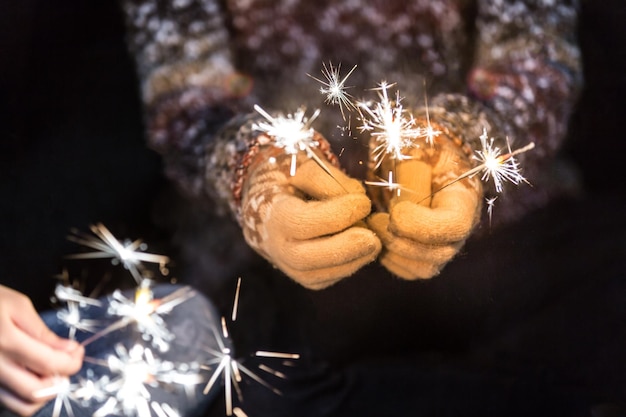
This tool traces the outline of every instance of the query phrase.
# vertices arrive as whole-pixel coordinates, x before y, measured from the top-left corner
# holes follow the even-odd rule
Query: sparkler
[[[314,131],[310,124],[319,116],[321,110],[317,109],[310,118],[305,117],[305,108],[298,109],[294,114],[282,115],[275,117],[272,116],[259,106],[255,104],[254,109],[268,121],[255,124],[253,128],[261,131],[273,139],[273,145],[279,148],[283,148],[286,154],[291,155],[290,175],[294,176],[296,172],[296,161],[298,152],[303,151],[331,176],[333,176],[322,160],[314,153],[313,148],[318,147],[318,142],[314,140]]]
[[[425,135],[422,129],[416,125],[415,119],[406,112],[401,103],[401,98],[397,91],[395,101],[389,98],[388,89],[396,84],[389,84],[383,81],[376,90],[378,91],[379,101],[374,104],[365,102],[358,103],[362,125],[358,128],[362,132],[369,132],[372,137],[378,145],[373,149],[373,158],[376,163],[375,170],[381,165],[385,154],[396,160],[411,158],[404,154],[405,150],[417,146],[415,138]]]
[[[460,177],[459,179],[472,176],[479,172],[483,173],[481,180],[486,181],[493,179],[496,192],[500,193],[502,190],[502,182],[509,181],[516,185],[527,181],[521,174],[518,163],[514,157],[517,155],[533,149],[535,145],[533,142],[522,148],[512,151],[507,138],[508,153],[503,154],[501,149],[493,145],[494,139],[489,139],[485,129],[483,129],[483,133],[480,137],[482,149],[475,151],[474,159],[480,162],[480,164]]]
[[[493,144],[494,139],[487,136],[486,129],[483,129],[483,134],[479,137],[481,142],[482,150],[476,150],[473,159],[480,163],[459,176],[424,198],[423,201],[431,197],[440,191],[453,184],[466,178],[470,178],[482,172],[481,181],[488,181],[492,179],[497,193],[502,192],[502,186],[504,182],[508,181],[516,185],[522,182],[529,183],[522,175],[520,168],[515,156],[528,151],[532,150],[536,145],[532,142],[521,148],[512,151],[507,138],[507,144],[508,152],[503,154],[501,149]],[[493,206],[495,202],[495,198],[491,201],[487,201],[489,209],[493,210]]]
[[[174,308],[197,293],[189,287],[183,287],[160,299],[154,299],[149,280],[144,280],[136,290],[134,300],[127,298],[118,290],[114,291],[109,301],[108,314],[121,318],[81,343],[87,345],[105,335],[134,323],[136,323],[138,329],[141,333],[144,340],[150,340],[154,346],[163,352],[167,351],[174,336],[167,328],[166,324],[161,315],[168,314]]]
[[[80,306],[76,303],[70,301],[67,305],[67,309],[62,309],[57,311],[57,318],[67,326],[69,330],[68,338],[74,340],[75,340],[76,332],[79,331],[92,333],[95,332],[100,322],[96,320],[85,319],[81,317]]]
[[[82,295],[81,292],[71,287],[58,284],[55,288],[55,300],[67,303],[66,309],[61,309],[56,312],[57,318],[67,326],[69,330],[69,339],[75,339],[76,331],[88,332],[92,333],[95,332],[99,324],[98,320],[84,319],[81,315],[81,307],[90,306],[100,307],[102,302]]]
[[[52,417],[59,417],[64,407],[70,417],[74,416],[71,400],[73,390],[77,388],[76,384],[71,384],[69,378],[55,378],[54,384],[50,387],[37,391],[32,395],[36,398],[40,398],[47,397],[51,395],[56,395],[52,413]]]
[[[233,389],[235,392],[240,403],[243,402],[243,396],[240,385],[245,375],[276,394],[281,395],[280,391],[274,388],[260,377],[245,366],[241,362],[234,358],[234,352],[226,345],[231,345],[225,318],[222,316],[221,325],[221,334],[213,325],[212,328],[220,350],[208,349],[206,350],[215,357],[206,363],[205,369],[211,369],[210,367],[217,365],[204,389],[204,394],[207,394],[221,376],[224,382],[224,391],[226,415],[231,416],[234,414],[238,417],[246,415],[241,408],[233,407]],[[264,351],[258,351],[253,355],[257,357],[291,359],[299,359],[299,354]],[[237,282],[237,289],[231,317],[235,320],[237,316],[238,298],[239,298],[241,278]],[[286,378],[284,374],[273,369],[265,365],[261,364],[259,369],[281,378]]]
[[[168,405],[152,401],[152,396],[148,387],[157,387],[164,384],[199,385],[203,380],[197,372],[181,373],[173,371],[173,363],[156,359],[149,349],[137,343],[129,349],[118,343],[114,348],[115,353],[108,356],[106,360],[101,360],[86,358],[86,361],[107,367],[109,371],[115,373],[116,377],[104,385],[104,389],[110,396],[98,410],[94,413],[92,417],[103,417],[111,414],[129,416],[152,417],[151,407],[159,417],[164,415],[168,417],[178,416],[178,412]]]
[[[325,63],[323,65],[322,73],[326,81],[320,79],[308,74],[307,75],[322,84],[319,90],[321,94],[326,95],[325,103],[333,105],[337,105],[339,106],[344,122],[346,119],[344,110],[344,106],[347,110],[356,109],[356,107],[351,100],[352,97],[346,92],[347,88],[345,84],[347,80],[357,67],[356,65],[349,71],[345,77],[340,78],[341,63],[334,67],[330,61],[327,67]]]
[[[133,241],[128,240],[123,242],[119,241],[104,225],[99,223],[89,228],[95,236],[85,235],[76,232],[72,235],[68,236],[69,240],[82,245],[97,250],[92,252],[70,255],[69,258],[74,259],[87,259],[112,258],[114,264],[121,263],[133,276],[137,284],[140,284],[144,277],[144,268],[142,262],[154,263],[158,264],[161,271],[165,276],[167,272],[166,266],[169,261],[168,257],[163,255],[159,255],[143,252],[148,248],[140,239]]]
[[[52,395],[56,396],[54,402],[51,417],[60,417],[64,408],[67,416],[74,417],[74,411],[72,403],[76,403],[79,405],[86,406],[93,401],[100,402],[104,401],[108,397],[103,387],[109,381],[108,377],[104,376],[99,379],[94,379],[94,375],[92,370],[87,370],[87,379],[79,375],[77,383],[71,383],[69,378],[55,378],[53,386],[39,390],[33,393],[34,398],[40,398],[47,397]]]

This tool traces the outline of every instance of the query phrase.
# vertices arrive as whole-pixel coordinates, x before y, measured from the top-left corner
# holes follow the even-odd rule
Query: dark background
[[[583,1],[580,29],[586,83],[564,152],[580,167],[586,193],[579,199],[558,202],[515,226],[493,233],[491,241],[469,243],[468,253],[508,253],[503,258],[491,257],[454,263],[430,289],[456,282],[451,277],[472,262],[487,277],[508,274],[506,283],[489,284],[490,307],[473,317],[481,322],[482,339],[472,345],[471,371],[439,356],[471,330],[465,321],[427,348],[439,359],[391,360],[389,356],[351,365],[347,374],[360,381],[347,398],[342,415],[389,415],[400,410],[415,415],[503,415],[493,410],[507,410],[507,415],[555,415],[622,416],[626,399],[626,197],[624,189],[626,66],[626,4],[621,0]],[[137,81],[125,47],[122,17],[114,1],[40,0],[0,1],[0,282],[30,295],[39,309],[46,309],[55,282],[52,276],[69,262],[62,257],[77,248],[64,238],[73,226],[86,231],[89,224],[100,221],[120,236],[139,237],[167,249],[168,232],[155,225],[153,206],[164,185],[159,158],[145,147]],[[460,293],[480,304],[485,293],[464,281],[456,283]],[[340,285],[323,302],[345,303]],[[413,291],[399,283],[398,298]],[[430,319],[434,328],[443,316]],[[390,331],[412,333],[410,327]],[[517,359],[498,357],[498,352]]]

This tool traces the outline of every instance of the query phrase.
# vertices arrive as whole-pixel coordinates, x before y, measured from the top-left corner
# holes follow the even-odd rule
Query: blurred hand
[[[243,234],[249,245],[298,283],[310,289],[322,289],[352,274],[366,264],[375,260],[381,248],[379,238],[361,222],[371,211],[371,202],[360,182],[347,176],[319,154],[330,174],[302,152],[298,153],[295,175],[290,175],[291,155],[285,154],[284,150],[265,145],[257,155],[248,169],[248,177],[243,186],[242,199]]]
[[[377,202],[386,212],[376,213],[367,220],[368,224],[381,240],[384,247],[380,261],[393,274],[408,280],[430,278],[438,274],[445,264],[455,256],[479,219],[482,191],[482,186],[478,178],[467,178],[447,186],[462,174],[468,171],[472,166],[467,155],[445,135],[440,134],[432,146],[425,144],[411,150],[410,159],[400,160],[385,159],[373,176],[387,179],[389,170],[394,173],[395,183],[400,185],[400,190],[372,189]]]
[[[7,408],[21,416],[31,416],[51,398],[38,398],[33,394],[42,389],[52,386],[56,378],[69,376],[79,371],[82,365],[84,350],[77,342],[60,338],[48,329],[37,313],[29,299],[23,294],[0,285],[0,402]]]

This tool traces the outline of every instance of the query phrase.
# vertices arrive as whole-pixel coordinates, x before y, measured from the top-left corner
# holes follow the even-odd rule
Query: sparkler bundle
[[[144,263],[158,263],[160,272],[167,272],[168,257],[145,253],[146,246],[140,241],[119,242],[103,224],[92,226],[93,235],[76,233],[69,239],[95,251],[69,256],[74,259],[110,258],[113,264],[122,265],[137,282],[136,289],[127,291],[116,290],[108,297],[97,299],[86,296],[66,282],[56,286],[54,299],[65,306],[43,316],[51,329],[59,335],[77,340],[86,348],[86,354],[82,370],[70,380],[60,377],[52,387],[36,392],[35,397],[57,397],[38,412],[39,416],[100,417],[110,416],[173,417],[195,414],[217,395],[223,384],[226,415],[247,416],[241,407],[234,406],[233,390],[239,403],[243,404],[242,383],[259,383],[275,394],[281,393],[237,358],[229,334],[226,318],[220,316],[212,304],[190,287],[167,284],[155,285]],[[298,354],[258,351],[251,356],[272,361],[292,361],[299,358]],[[261,362],[258,369],[274,377],[286,378],[284,374]],[[230,321],[236,322],[241,279],[239,279]]]

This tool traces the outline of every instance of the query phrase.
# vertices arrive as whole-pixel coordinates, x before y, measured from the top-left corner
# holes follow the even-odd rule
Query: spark
[[[180,415],[177,410],[173,409],[172,407],[165,403],[161,404],[154,401],[150,403],[153,410],[154,410],[157,416],[158,417],[180,417]]]
[[[86,407],[87,406],[94,402],[98,403],[102,403],[109,397],[104,388],[110,381],[108,376],[104,375],[98,378],[94,377],[93,369],[87,369],[86,373],[86,377],[78,376],[78,382],[72,393],[72,398],[81,405]]]
[[[344,122],[346,119],[344,110],[344,106],[348,110],[357,109],[351,100],[351,96],[346,91],[347,87],[345,84],[347,80],[357,67],[356,64],[342,79],[340,76],[341,64],[334,66],[329,62],[328,67],[324,62],[323,65],[322,73],[326,81],[320,79],[308,74],[307,75],[322,84],[319,90],[321,94],[326,95],[325,103],[332,105],[337,105],[339,106]]]
[[[160,299],[154,299],[149,280],[144,280],[136,290],[134,300],[126,297],[118,290],[114,291],[110,298],[107,313],[112,316],[116,316],[121,318],[81,343],[87,345],[107,334],[135,323],[144,340],[149,340],[162,352],[169,350],[169,344],[173,339],[173,335],[167,328],[165,321],[161,316],[170,312],[178,305],[184,302],[196,294],[190,287],[183,287]]]
[[[373,158],[376,163],[375,169],[380,166],[385,155],[390,155],[391,158],[398,160],[408,159],[410,157],[404,154],[405,150],[416,146],[415,138],[424,135],[421,129],[417,126],[414,118],[406,113],[401,103],[402,99],[397,91],[395,101],[389,98],[388,89],[396,84],[389,84],[383,81],[376,90],[378,91],[379,101],[373,104],[365,102],[358,103],[362,125],[358,128],[362,132],[371,132],[370,134],[377,144],[373,151]]]
[[[388,180],[385,180],[379,177],[380,181],[365,181],[366,185],[384,187],[388,189],[388,191],[396,191],[398,197],[402,191],[412,192],[412,190],[404,187],[399,183],[393,182],[393,171],[390,170],[388,174]]]
[[[60,417],[63,409],[65,409],[67,416],[74,417],[74,411],[72,403],[84,407],[88,407],[95,402],[99,403],[104,402],[109,395],[105,392],[104,387],[109,381],[108,376],[103,376],[98,379],[94,378],[94,374],[92,369],[88,369],[86,378],[82,376],[78,376],[78,382],[72,384],[69,378],[56,377],[54,383],[51,387],[46,388],[33,392],[34,398],[42,398],[54,395],[55,398],[51,417]]]
[[[427,125],[424,130],[423,135],[426,139],[426,143],[433,147],[434,144],[434,138],[440,135],[441,131],[436,130],[432,127],[429,114],[428,101],[426,93],[424,97],[425,103],[426,117]]]
[[[109,355],[105,362],[107,369],[117,376],[104,386],[106,391],[111,395],[103,405],[94,412],[93,417],[102,417],[112,414],[119,414],[127,416],[151,417],[150,404],[151,395],[148,386],[157,386],[161,362],[154,358],[150,350],[145,348],[139,344],[134,345],[129,351],[123,345],[117,344],[114,348],[115,354]]]
[[[149,388],[155,388],[161,386],[182,386],[186,387],[199,385],[204,380],[191,366],[187,372],[179,370],[172,362],[160,360],[153,355],[150,349],[144,347],[140,344],[135,344],[129,349],[118,343],[114,348],[115,353],[108,356],[106,360],[101,360],[86,358],[89,362],[103,366],[116,375],[112,380],[105,385],[104,389],[110,396],[106,402],[94,413],[92,417],[102,417],[112,414],[128,416],[151,417],[152,413],[150,409],[154,410],[158,417],[176,417],[180,414],[170,406],[152,401]]]
[[[216,366],[209,380],[206,384],[203,393],[207,394],[221,377],[224,385],[224,392],[226,415],[246,416],[242,409],[233,406],[233,392],[234,390],[239,402],[243,402],[243,394],[239,385],[243,380],[243,375],[245,375],[278,395],[283,395],[280,391],[274,388],[269,384],[234,357],[234,353],[227,345],[233,345],[229,338],[225,319],[221,318],[222,330],[221,335],[213,325],[212,328],[218,343],[219,350],[207,349],[208,352],[215,357],[205,364],[204,368],[208,369],[212,366]],[[253,355],[257,357],[299,359],[299,354],[264,351],[258,351]],[[236,310],[239,304],[239,300],[241,278],[239,277],[233,307],[232,317],[237,317]],[[285,375],[264,365],[259,368],[275,376],[283,377]]]
[[[75,339],[76,333],[78,331],[94,333],[100,323],[96,320],[84,319],[81,316],[81,307],[90,306],[100,306],[103,304],[98,300],[83,296],[81,292],[71,287],[58,284],[55,288],[54,298],[58,301],[65,302],[67,306],[66,309],[59,309],[56,314],[58,319],[68,327],[69,331],[69,339]]]
[[[56,300],[62,302],[72,302],[82,306],[88,305],[100,307],[102,304],[99,300],[84,296],[80,291],[67,285],[58,284],[55,288],[54,295]]]
[[[464,175],[471,176],[479,172],[483,173],[481,180],[486,181],[493,180],[496,192],[501,193],[503,182],[508,181],[516,185],[527,181],[521,174],[518,163],[514,157],[518,154],[528,151],[534,148],[534,142],[522,148],[512,151],[507,139],[508,153],[503,154],[501,149],[493,145],[494,139],[489,139],[485,129],[480,137],[482,149],[475,151],[474,159],[481,163]]]
[[[91,232],[96,236],[84,235],[76,232],[72,235],[68,236],[69,240],[82,245],[97,250],[92,252],[70,255],[69,258],[74,259],[87,259],[112,258],[114,264],[121,263],[132,275],[138,284],[142,281],[144,269],[142,262],[154,263],[159,264],[160,269],[163,274],[167,274],[166,266],[169,261],[169,257],[162,255],[153,254],[144,252],[147,248],[140,238],[134,241],[126,240],[122,242],[117,239],[103,224],[99,223],[90,227]]]
[[[480,137],[482,148],[481,150],[476,150],[473,159],[480,163],[474,167],[470,169],[453,180],[432,193],[423,199],[423,201],[431,197],[438,192],[465,178],[470,178],[482,172],[481,181],[488,181],[492,179],[497,193],[502,192],[502,188],[503,182],[508,181],[516,185],[522,182],[529,183],[521,174],[520,166],[514,156],[532,150],[535,146],[534,141],[521,148],[512,151],[507,139],[508,152],[503,155],[501,149],[493,145],[494,139],[489,139],[485,129],[483,129],[483,133]]]
[[[487,210],[489,221],[490,226],[491,226],[493,210],[495,202],[498,197],[499,196],[494,196],[496,197],[486,198]]]
[[[64,407],[69,417],[74,417],[74,414],[71,402],[71,396],[72,392],[76,387],[76,385],[70,383],[69,378],[56,377],[54,383],[51,387],[42,389],[34,392],[33,395],[36,398],[43,398],[51,395],[55,395],[52,417],[59,417]]]
[[[67,326],[69,330],[68,338],[74,340],[75,340],[76,332],[79,331],[92,333],[95,332],[99,324],[98,320],[83,319],[81,316],[80,307],[78,303],[70,301],[67,305],[67,309],[61,309],[56,312],[57,318]]]
[[[255,124],[253,128],[264,133],[273,139],[273,146],[284,149],[286,154],[291,155],[291,160],[290,175],[294,177],[296,170],[296,161],[298,152],[302,151],[306,152],[307,156],[313,159],[330,174],[330,172],[319,158],[313,151],[313,148],[317,147],[318,143],[314,138],[314,130],[311,126],[312,122],[319,116],[321,110],[317,109],[309,119],[305,115],[305,108],[298,109],[295,113],[284,116],[280,115],[275,117],[271,115],[259,106],[255,104],[254,109],[268,121]]]

